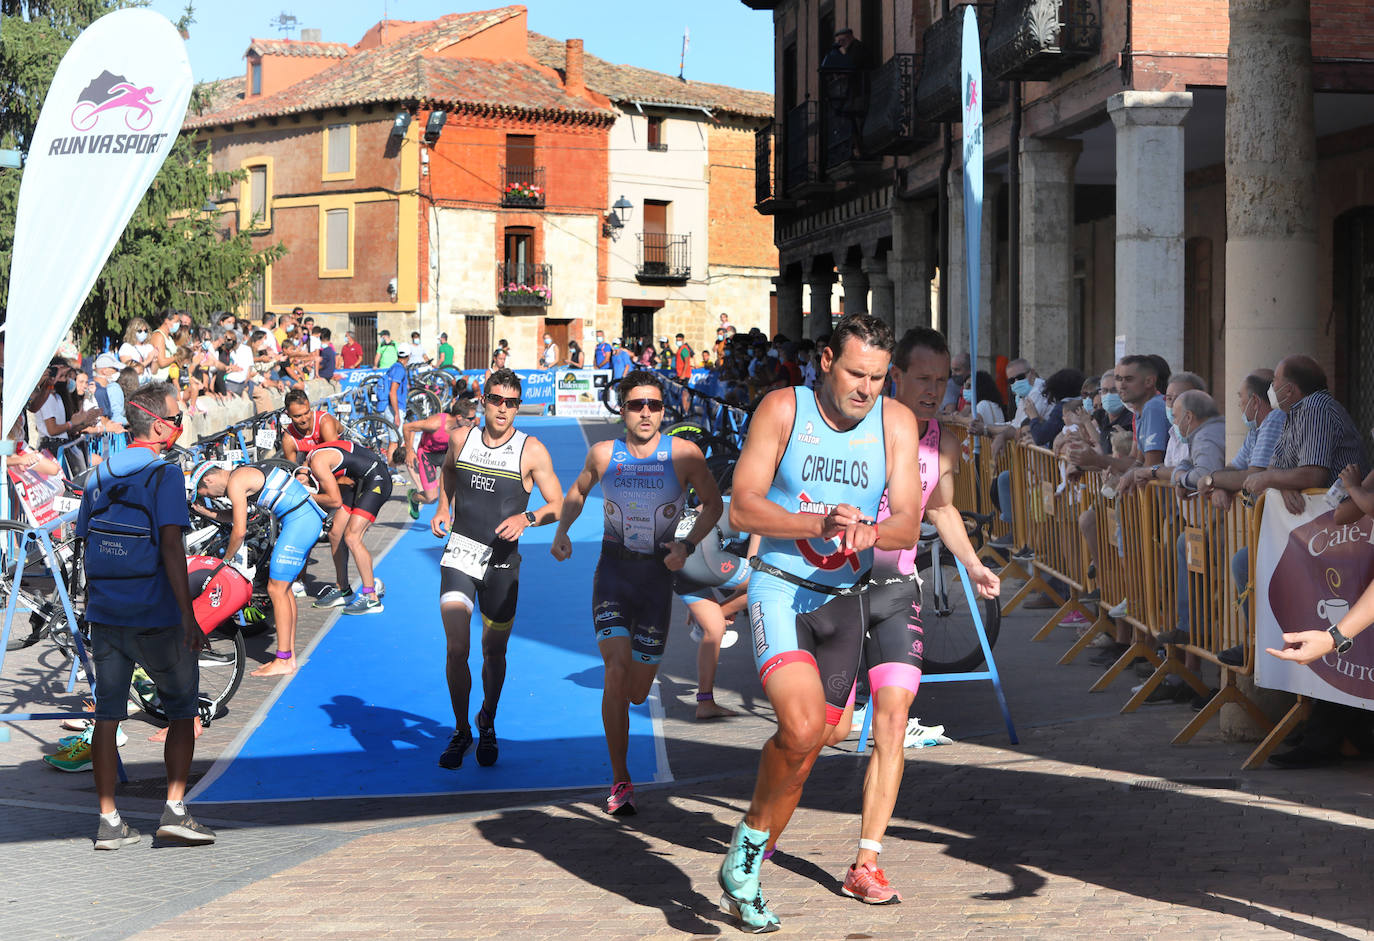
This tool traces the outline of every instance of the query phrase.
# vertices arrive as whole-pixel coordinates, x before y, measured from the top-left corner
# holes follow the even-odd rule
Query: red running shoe
[[[845,895],[859,900],[867,904],[885,904],[898,903],[902,901],[900,894],[891,886],[882,870],[871,863],[866,863],[861,866],[851,865],[847,871],[842,891]]]
[[[636,814],[637,812],[634,800],[634,785],[630,782],[619,782],[614,784],[606,803],[606,809],[608,814],[616,816],[627,816]]]

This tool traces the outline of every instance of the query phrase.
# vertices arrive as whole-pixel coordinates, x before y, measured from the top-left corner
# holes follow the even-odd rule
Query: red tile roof
[[[745,90],[717,84],[680,80],[675,76],[633,66],[613,64],[589,54],[584,54],[584,80],[588,88],[620,103],[636,101],[646,104],[655,103],[673,106],[698,107],[746,116],[771,119],[774,113],[773,96],[767,93]],[[566,60],[565,43],[530,31],[528,39],[528,48],[532,56],[546,66],[562,71]]]
[[[346,58],[350,53],[351,47],[345,43],[323,42],[312,42],[282,39],[251,39],[247,54],[312,57]]]
[[[540,116],[609,123],[615,114],[579,96],[568,94],[556,76],[528,63],[456,58],[437,54],[453,44],[522,12],[519,6],[496,10],[449,15],[380,46],[364,49],[353,47],[342,61],[271,95],[244,98],[240,79],[237,96],[223,88],[204,112],[188,117],[186,128],[208,127],[272,116],[367,104],[414,102],[461,109],[466,107],[508,113],[536,113]]]

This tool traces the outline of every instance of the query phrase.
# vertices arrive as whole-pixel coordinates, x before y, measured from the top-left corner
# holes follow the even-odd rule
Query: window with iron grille
[[[465,319],[465,336],[464,369],[486,369],[490,364],[492,352],[492,343],[491,338],[493,317],[481,315],[467,315]]]
[[[362,314],[358,313],[349,313],[349,328],[358,344],[362,346],[364,355],[362,364],[369,367],[375,360],[377,348],[377,318],[375,313]]]

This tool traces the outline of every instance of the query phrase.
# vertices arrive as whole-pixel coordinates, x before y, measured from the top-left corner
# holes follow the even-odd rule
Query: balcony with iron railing
[[[862,148],[868,154],[910,154],[937,138],[936,127],[919,119],[916,106],[916,89],[921,68],[921,56],[909,53],[898,53],[874,70],[871,75],[867,109],[862,126]]]
[[[541,309],[549,306],[552,301],[551,276],[551,266],[547,264],[536,264],[520,262],[504,262],[497,265],[497,303],[499,308],[530,308]]]
[[[985,42],[985,61],[989,77],[1011,81],[1048,81],[1097,54],[1100,50],[1102,29],[1098,0],[996,0],[991,28]]]
[[[916,88],[917,112],[921,120],[932,123],[958,123],[961,117],[964,88],[961,69],[963,26],[966,7],[972,6],[977,13],[980,35],[986,36],[991,25],[992,11],[990,7],[977,4],[958,4],[925,29],[922,41],[922,65]],[[1005,103],[1009,97],[1008,85],[990,73],[984,75],[982,104],[985,113]]]
[[[823,170],[823,153],[821,143],[821,116],[819,102],[809,100],[799,104],[785,113],[783,127],[783,152],[778,163],[782,172],[782,189],[785,196],[799,198],[828,189]]]
[[[544,167],[502,166],[502,192],[501,205],[505,207],[526,208],[544,208],[545,201]]]
[[[636,278],[642,283],[685,283],[691,276],[690,234],[640,233]]]

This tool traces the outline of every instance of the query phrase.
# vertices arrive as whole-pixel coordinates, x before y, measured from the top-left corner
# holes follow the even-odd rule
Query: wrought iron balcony
[[[923,62],[916,94],[918,115],[923,120],[934,123],[958,123],[961,119],[963,84],[961,65],[964,10],[972,5],[979,14],[980,35],[986,36],[990,21],[989,12],[974,4],[961,4],[951,8],[950,13],[931,24],[923,33]],[[983,104],[985,110],[1007,100],[1007,88],[985,75]]]
[[[543,208],[545,204],[544,167],[502,166],[503,187],[501,205],[507,207]]]
[[[872,154],[909,154],[936,138],[936,127],[918,119],[916,104],[917,77],[920,70],[920,56],[903,52],[894,56],[873,72],[870,83],[869,102],[862,129],[862,146],[865,152]]]
[[[639,281],[646,283],[679,283],[688,281],[691,276],[690,234],[640,233],[639,238],[639,249],[636,276]]]
[[[497,305],[502,308],[541,308],[549,306],[552,301],[551,276],[551,266],[547,264],[537,264],[514,262],[506,262],[497,266]]]
[[[1096,55],[1100,49],[1102,28],[1098,0],[996,0],[992,24],[985,43],[985,58],[989,77],[1015,81],[1045,81],[1056,77],[1075,65]]]
[[[780,162],[783,193],[790,197],[801,197],[812,191],[825,188],[821,144],[821,123],[819,103],[807,100],[793,108],[784,116],[783,135],[783,151]]]

